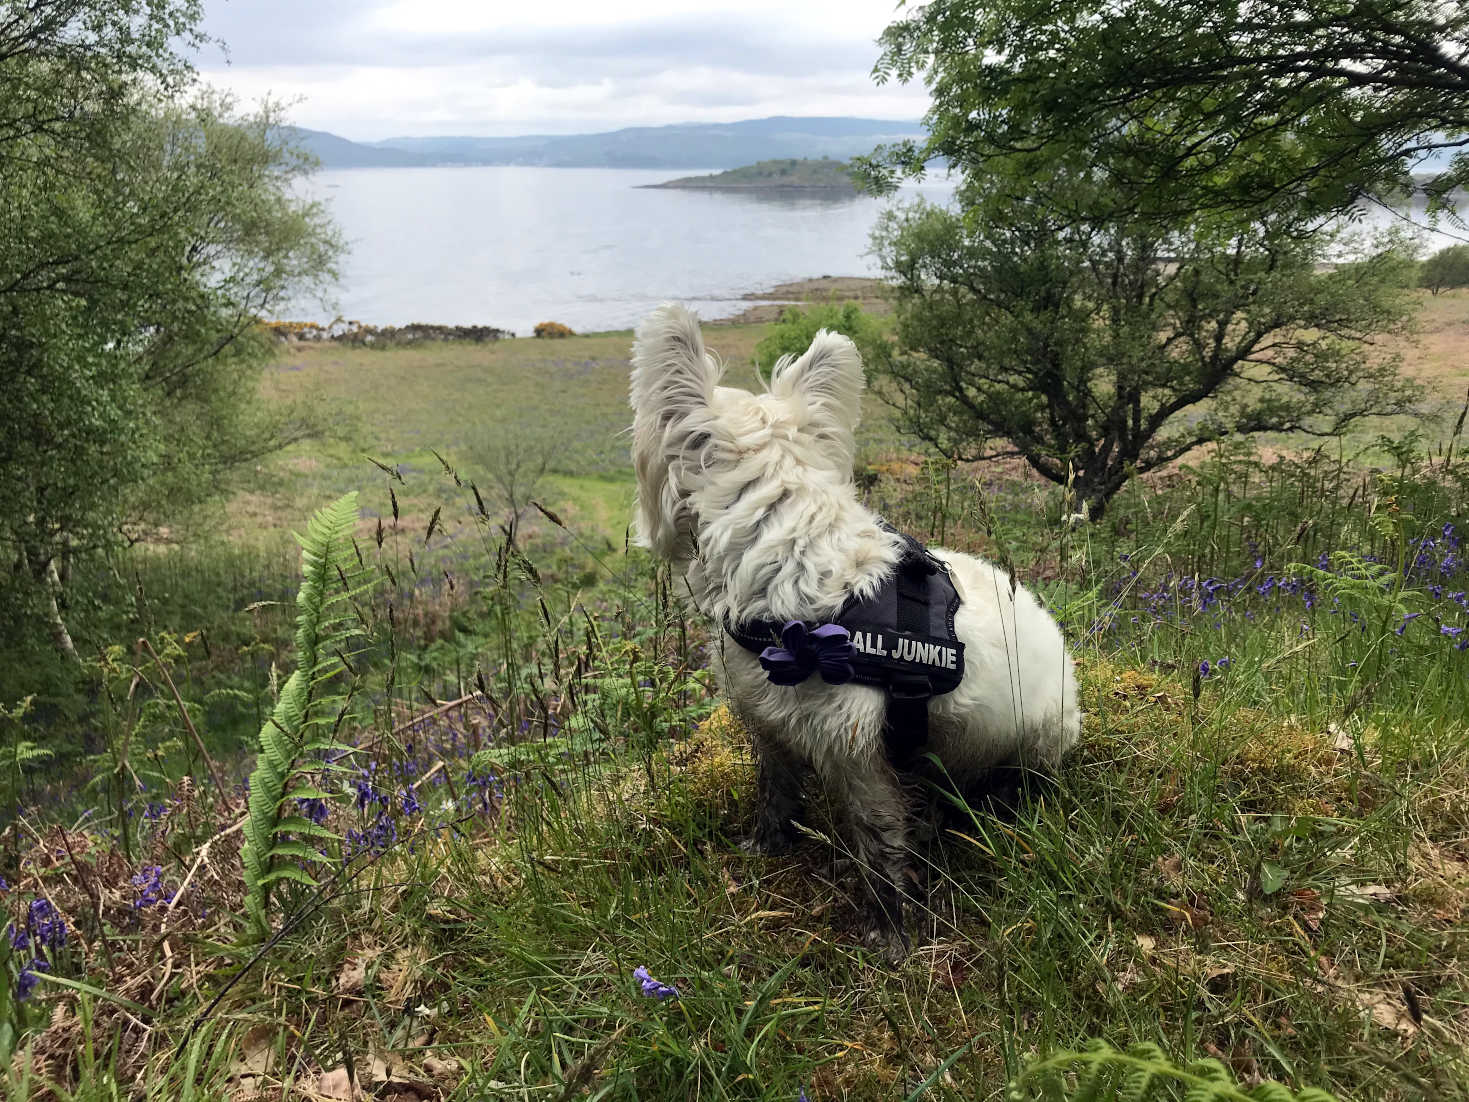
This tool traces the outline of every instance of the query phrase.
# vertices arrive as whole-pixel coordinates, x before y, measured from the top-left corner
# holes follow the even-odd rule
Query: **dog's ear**
[[[632,451],[637,478],[638,540],[661,556],[683,562],[692,557],[696,519],[686,499],[704,462],[703,452],[710,440],[710,400],[721,373],[718,363],[705,351],[696,315],[680,306],[668,303],[650,314],[636,330],[632,359],[631,402],[634,412]]]
[[[860,418],[860,396],[865,384],[860,355],[853,341],[839,333],[823,329],[818,332],[806,352],[797,359],[782,359],[772,371],[771,392],[781,398],[801,398],[805,403],[806,424],[815,434],[843,450],[850,459],[855,447],[853,433]]]

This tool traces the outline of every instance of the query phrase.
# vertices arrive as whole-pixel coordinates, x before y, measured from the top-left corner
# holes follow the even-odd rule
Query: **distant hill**
[[[322,166],[330,168],[406,166],[421,165],[426,162],[414,154],[392,149],[384,149],[348,140],[327,132],[287,126],[284,131],[321,162]]]
[[[564,167],[731,168],[768,160],[823,158],[842,160],[871,151],[879,143],[922,136],[922,127],[915,122],[838,117],[775,117],[728,123],[707,123],[631,128],[602,133],[570,135],[531,135],[511,137],[396,137],[373,143],[356,143],[322,131],[295,129],[305,146],[321,160],[323,167],[438,165],[535,165]]]
[[[803,159],[787,158],[763,161],[715,174],[685,177],[661,183],[642,186],[653,188],[708,190],[778,190],[836,192],[855,192],[856,188],[846,162],[829,159]]]

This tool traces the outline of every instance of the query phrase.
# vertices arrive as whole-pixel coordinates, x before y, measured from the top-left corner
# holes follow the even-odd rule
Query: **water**
[[[527,336],[538,321],[558,321],[580,331],[628,328],[659,302],[679,299],[709,318],[731,315],[749,305],[740,295],[819,275],[876,275],[868,238],[879,212],[892,201],[862,196],[841,197],[638,189],[680,174],[666,171],[492,166],[323,170],[312,177],[311,190],[325,200],[351,247],[330,303],[294,303],[279,312],[280,318],[325,320],[335,314],[373,324],[433,323],[494,325]],[[932,183],[902,191],[943,203],[953,192],[947,183]]]
[[[335,314],[373,324],[433,323],[494,325],[527,336],[539,321],[558,321],[580,331],[628,328],[660,301],[683,300],[709,319],[734,314],[750,304],[740,296],[790,281],[823,275],[877,275],[868,237],[879,213],[892,199],[639,189],[677,175],[668,171],[494,166],[478,167],[347,169],[318,172],[309,187],[326,201],[350,245],[332,301],[292,303],[277,314],[281,318],[325,321]],[[897,201],[919,195],[936,202],[948,202],[953,186],[941,181],[904,188]],[[1371,229],[1404,223],[1380,207],[1368,207],[1360,226]],[[1427,252],[1454,242],[1449,236],[1425,233]],[[1421,204],[1405,213],[1422,223]]]

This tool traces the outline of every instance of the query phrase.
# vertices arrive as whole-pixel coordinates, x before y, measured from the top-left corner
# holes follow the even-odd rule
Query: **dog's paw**
[[[905,930],[893,927],[887,919],[875,919],[867,925],[862,937],[863,943],[880,956],[888,967],[896,968],[903,964],[912,950],[911,940]]]
[[[740,848],[746,853],[757,856],[772,857],[787,855],[794,849],[795,841],[793,832],[760,832],[741,841]]]

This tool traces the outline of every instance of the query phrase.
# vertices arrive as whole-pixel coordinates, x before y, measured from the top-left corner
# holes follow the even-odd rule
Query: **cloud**
[[[874,39],[891,15],[889,2],[756,0],[734,13],[688,12],[662,0],[594,4],[578,0],[546,0],[540,5],[516,5],[508,23],[505,5],[418,0],[412,5],[352,0],[211,0],[204,29],[228,45],[228,64],[218,48],[207,49],[198,60],[205,78],[252,99],[267,93],[300,100],[295,121],[364,140],[405,133],[467,133],[560,132],[685,121],[723,121],[766,114],[853,114],[916,119],[928,101],[921,87],[873,86],[869,74],[878,52]]]

